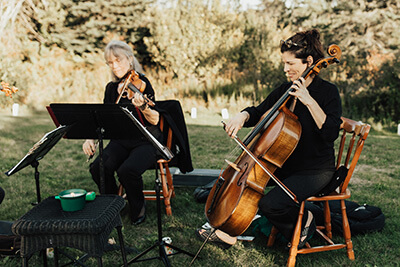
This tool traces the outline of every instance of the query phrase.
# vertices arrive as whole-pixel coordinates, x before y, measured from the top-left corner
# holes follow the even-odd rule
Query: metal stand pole
[[[147,261],[149,260],[158,259],[163,262],[165,266],[171,266],[170,261],[169,263],[168,257],[179,253],[183,253],[194,258],[193,254],[183,250],[170,244],[165,243],[162,239],[161,212],[160,190],[161,182],[158,176],[157,167],[156,172],[155,189],[156,193],[157,211],[157,221],[158,235],[158,239],[156,243],[128,262],[128,265],[135,262]],[[156,257],[141,259],[141,257],[148,253],[153,249],[158,247],[159,255]],[[166,246],[171,248],[177,252],[167,255],[165,249]]]

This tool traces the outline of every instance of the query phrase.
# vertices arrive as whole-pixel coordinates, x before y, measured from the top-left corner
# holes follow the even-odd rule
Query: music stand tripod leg
[[[162,228],[161,223],[162,225],[161,218],[161,201],[160,194],[161,182],[158,176],[157,167],[156,170],[156,180],[155,184],[157,205],[158,228],[158,241],[160,244],[160,254],[163,254],[163,258],[167,259],[168,264],[168,256],[165,251],[165,246],[167,246],[177,251],[170,256],[180,253],[183,253],[189,256],[194,257],[194,254],[191,253],[177,247],[170,244],[165,243],[165,242],[162,238]]]
[[[103,157],[103,135],[105,130],[102,128],[98,128],[96,131],[98,135],[99,143],[99,159],[100,161],[99,165],[100,171],[100,193],[103,194],[105,193],[105,175]]]
[[[41,198],[40,187],[39,178],[40,174],[38,170],[39,163],[37,159],[35,159],[31,164],[32,167],[35,168],[35,175],[34,173],[35,179],[36,188],[37,196],[37,201],[36,203],[32,203],[32,205],[36,205],[41,202]]]
[[[190,253],[179,248],[166,243],[162,240],[161,209],[161,203],[160,192],[161,182],[158,176],[158,169],[156,165],[155,172],[156,170],[155,191],[156,195],[157,215],[158,240],[154,245],[153,245],[137,256],[128,262],[128,266],[129,265],[134,262],[146,261],[149,260],[158,259],[162,260],[165,266],[171,266],[170,261],[169,263],[168,257],[179,253],[183,253],[194,258],[194,254]],[[143,256],[149,252],[158,246],[159,253],[159,257],[154,257],[143,259],[139,259]],[[165,250],[165,246],[171,247],[173,249],[178,252],[167,255]]]

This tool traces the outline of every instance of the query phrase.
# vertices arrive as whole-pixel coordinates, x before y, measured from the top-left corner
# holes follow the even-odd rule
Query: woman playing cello
[[[290,88],[295,89],[290,92],[293,100],[287,103],[288,107],[295,102],[293,113],[297,116],[302,128],[301,135],[296,148],[285,162],[282,167],[277,169],[274,174],[296,195],[299,202],[316,194],[328,184],[334,174],[335,168],[334,141],[338,137],[341,121],[341,101],[337,86],[315,75],[311,75],[304,79],[302,75],[308,67],[312,66],[315,62],[324,57],[322,46],[320,42],[320,34],[316,29],[297,33],[288,39],[281,42],[282,61],[284,65],[284,71],[290,81],[278,87],[258,106],[247,107],[229,121],[224,129],[233,138],[242,127],[252,127],[258,123],[263,115],[267,113],[285,92]],[[261,198],[258,205],[261,212],[283,235],[287,240],[291,240],[292,235],[299,212],[299,205],[295,203],[281,187],[276,186]],[[303,227],[299,245],[301,248],[316,229],[313,214],[306,210],[303,219]]]
[[[130,140],[111,140],[103,152],[103,156],[105,179],[105,194],[117,194],[118,190],[113,173],[116,172],[126,192],[130,210],[131,222],[135,225],[142,223],[145,219],[145,211],[142,175],[146,170],[155,165],[157,159],[156,148],[144,137]],[[144,98],[143,95],[148,99],[154,101],[154,91],[148,79],[142,74],[135,72],[136,61],[130,46],[124,42],[120,41],[112,41],[106,46],[104,56],[107,64],[110,68],[113,80],[106,85],[104,103],[114,103],[129,104],[133,104],[132,113],[156,138],[160,138],[161,133],[157,125],[159,120],[159,113],[155,110],[149,107]],[[143,94],[127,92],[123,92],[124,79],[133,72],[139,80],[145,87]],[[100,188],[100,160],[98,156],[90,166],[90,172],[93,179]],[[86,155],[90,156],[95,153],[96,147],[94,140],[86,140],[83,146],[83,150]]]

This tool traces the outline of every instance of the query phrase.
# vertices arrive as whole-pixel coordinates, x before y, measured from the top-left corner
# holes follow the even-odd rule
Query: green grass
[[[396,266],[400,260],[400,237],[399,230],[400,220],[399,199],[398,194],[400,187],[399,179],[400,175],[400,137],[394,134],[384,134],[372,131],[368,138],[350,186],[353,201],[377,206],[381,208],[386,217],[386,225],[382,232],[356,236],[352,237],[355,254],[355,261],[349,261],[344,250],[301,255],[297,256],[297,266]],[[45,133],[55,128],[48,114],[39,114],[23,117],[16,117],[0,114],[0,185],[6,190],[6,197],[0,207],[0,220],[15,220],[32,208],[30,203],[36,201],[34,169],[30,166],[9,177],[3,174],[14,166]],[[56,195],[63,190],[71,188],[83,188],[89,191],[98,191],[88,172],[88,165],[81,149],[82,140],[70,140],[62,139],[39,163],[41,199]],[[253,242],[239,242],[226,251],[208,243],[193,266],[282,266],[286,264],[288,253],[283,243],[278,243],[272,248],[266,248],[266,237],[259,234]],[[195,254],[201,245],[193,231],[205,223],[204,204],[196,203],[193,197],[193,187],[176,187],[176,197],[172,201],[173,216],[168,217],[163,214],[163,236],[172,237],[172,244]],[[189,124],[188,129],[194,168],[207,168],[220,169],[223,165],[223,160],[235,145],[226,135],[220,126],[210,126]],[[143,250],[151,246],[157,240],[156,203],[150,200],[147,204],[147,219],[145,223],[136,227],[129,225],[129,219],[126,215],[122,217],[124,225],[123,232],[126,244],[139,250]],[[121,261],[119,252],[108,252],[103,256],[104,266],[118,266]],[[182,253],[169,258],[173,266],[187,266],[192,259]],[[0,258],[0,266],[18,266],[22,263],[19,258]],[[152,190],[154,182],[154,170],[145,173],[145,187]],[[30,260],[30,266],[42,266],[41,259],[37,252]],[[134,266],[163,266],[159,260],[148,261]],[[85,262],[90,266],[96,266],[96,261],[92,260]],[[60,258],[62,265],[69,261],[64,257]],[[81,255],[79,251],[71,250],[70,254]],[[127,255],[129,259],[133,258],[136,254]],[[111,235],[117,239],[116,230]],[[245,234],[252,234],[251,229]],[[154,256],[158,252],[153,250]]]

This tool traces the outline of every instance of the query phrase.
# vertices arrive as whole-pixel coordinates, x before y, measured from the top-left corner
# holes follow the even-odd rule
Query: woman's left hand
[[[297,98],[305,105],[307,105],[311,103],[312,102],[312,98],[309,93],[309,92],[306,87],[306,82],[304,78],[302,77],[300,77],[300,78],[294,81],[292,86],[290,87],[296,90],[293,91],[288,93],[291,95]]]
[[[137,107],[140,107],[144,105],[145,104],[145,100],[142,95],[136,92],[134,95],[134,96],[131,101],[133,102],[131,103]]]

